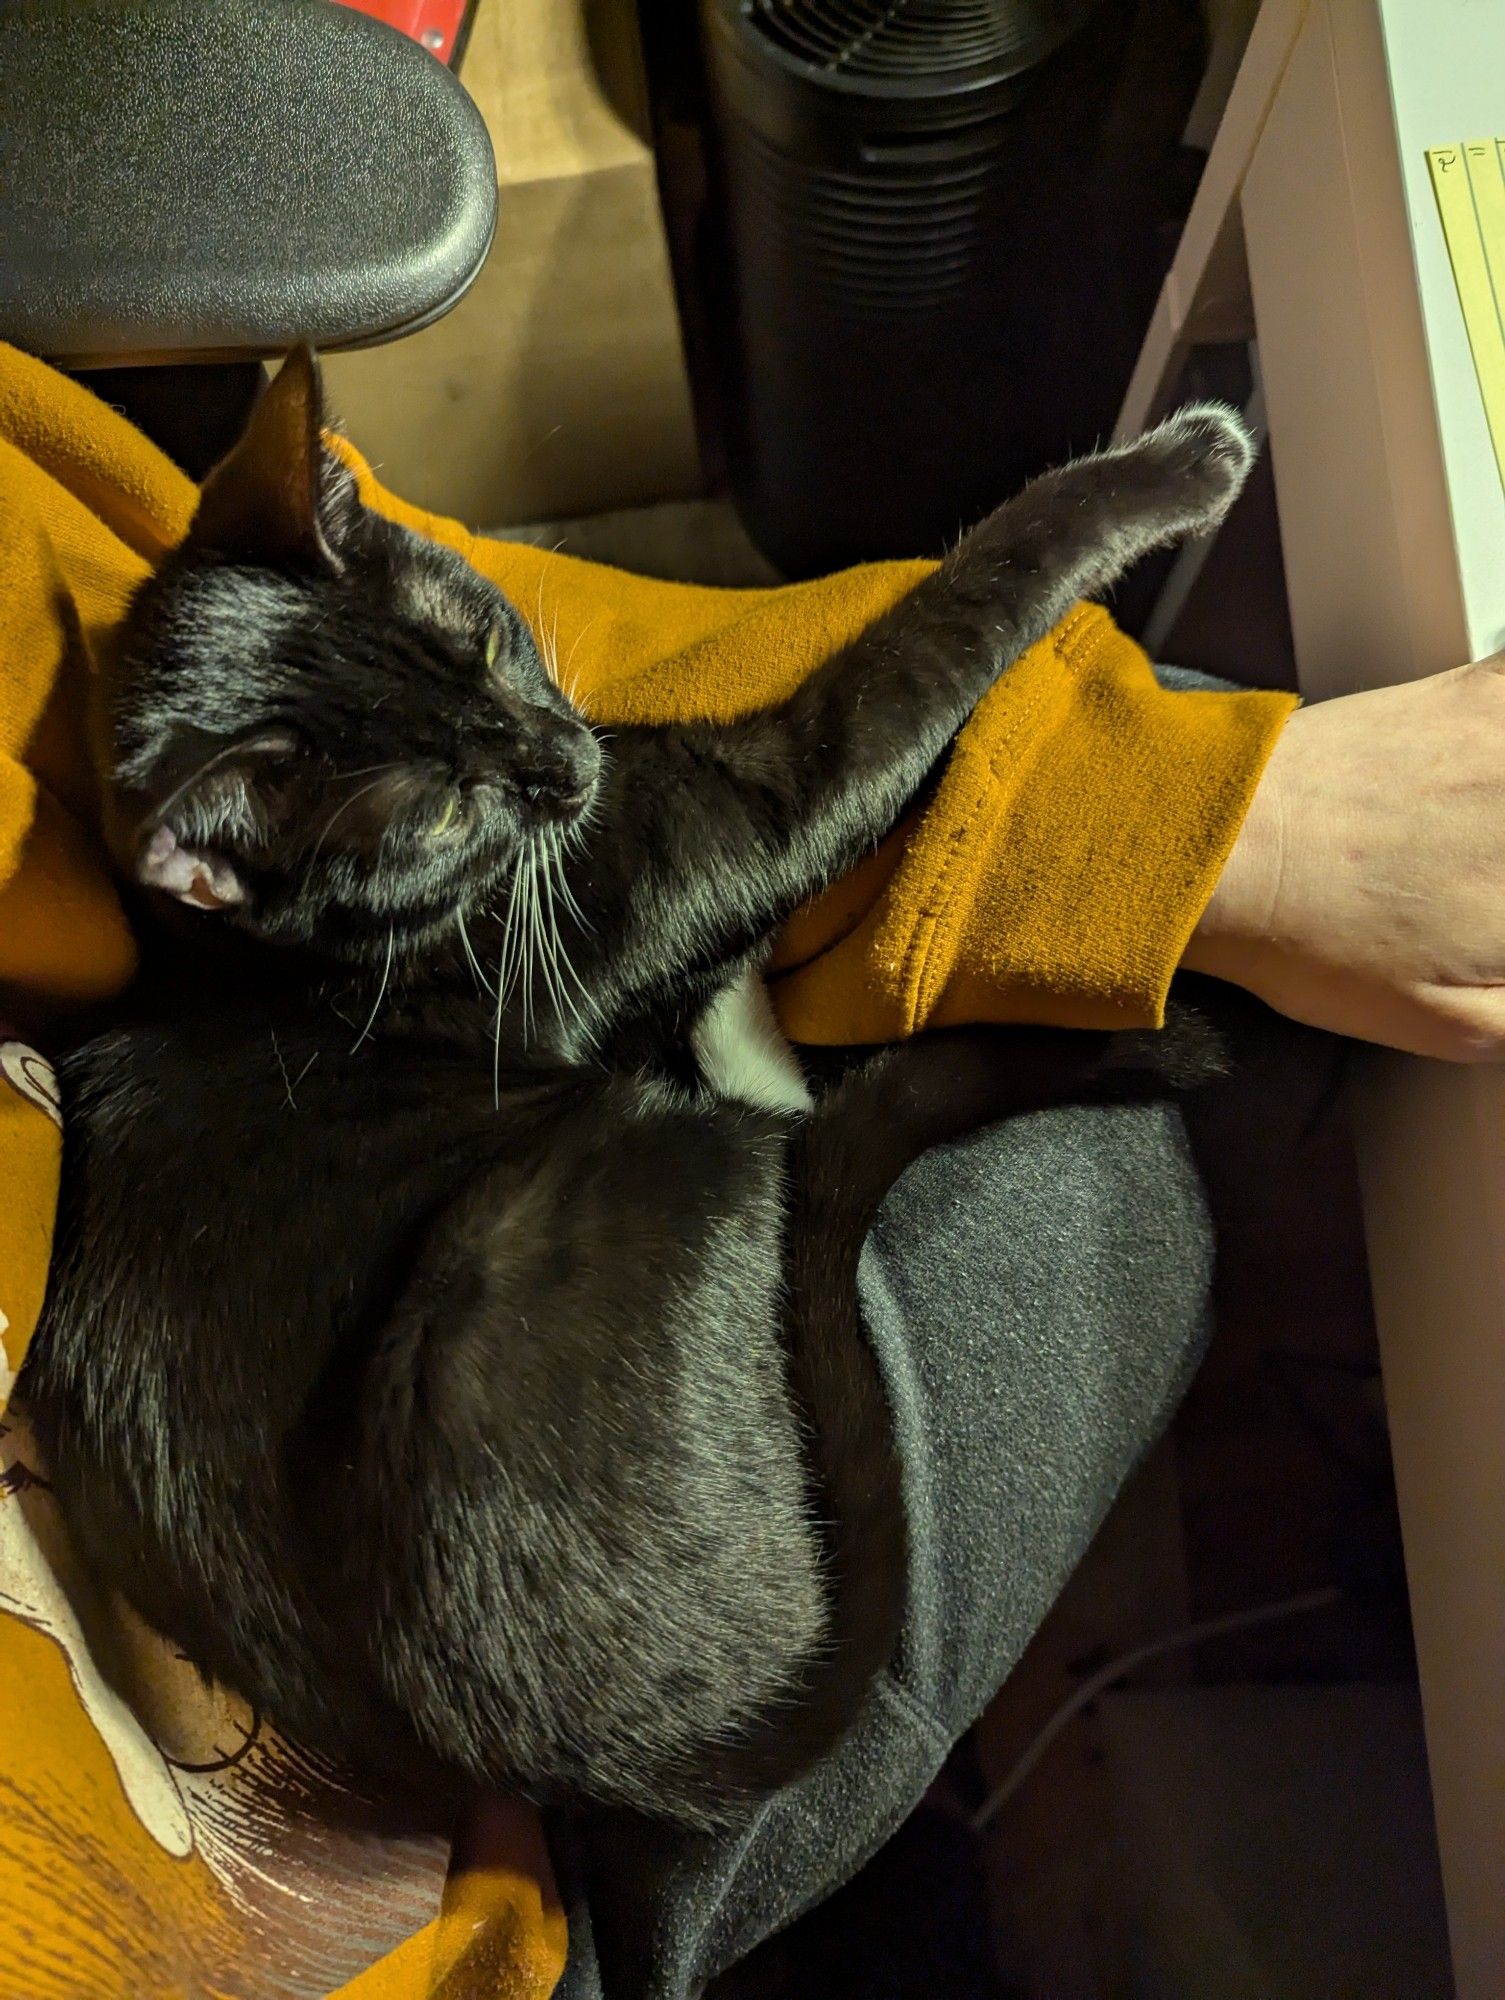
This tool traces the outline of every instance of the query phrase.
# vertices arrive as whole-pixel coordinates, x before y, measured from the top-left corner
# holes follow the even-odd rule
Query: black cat
[[[63,1061],[66,1157],[50,1292],[21,1383],[83,1551],[156,1627],[306,1742],[388,1780],[484,1782],[540,1799],[590,1800],[705,1825],[801,1768],[844,1728],[892,1645],[904,1578],[904,1518],[882,1391],[857,1318],[852,1279],[866,1222],[892,1181],[923,1147],[1011,1113],[1061,1101],[1168,1094],[1203,1073],[1196,1030],[1106,1037],[1032,1031],[939,1035],[805,1077],[759,1008],[758,958],[779,922],[883,836],[917,795],[980,696],[1026,647],[1146,550],[1214,524],[1242,484],[1250,451],[1230,412],[1192,409],[1137,442],[1046,475],[968,536],[933,576],[778,707],[738,722],[594,732],[551,679],[519,614],[459,558],[370,513],[322,439],[318,375],[307,353],[290,361],[206,490],[188,542],[143,589],[125,626],[114,712],[112,844],[146,894],[144,971],[119,1022]]]

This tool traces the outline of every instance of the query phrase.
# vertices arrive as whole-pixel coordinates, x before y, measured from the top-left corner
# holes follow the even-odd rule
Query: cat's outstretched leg
[[[1083,599],[1106,588],[1143,554],[1212,528],[1230,508],[1253,462],[1250,441],[1236,413],[1221,405],[1190,407],[1139,439],[1043,475],[970,532],[926,580],[777,707],[732,723],[620,731],[612,743],[599,813],[602,831],[572,887],[596,929],[579,939],[580,957],[616,983],[622,1002],[665,996],[688,970],[723,962],[761,939],[803,901],[826,886],[894,825],[973,708],[1001,673]]]

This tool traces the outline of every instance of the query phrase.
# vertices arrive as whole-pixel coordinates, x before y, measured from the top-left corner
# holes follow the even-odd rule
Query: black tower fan
[[[1095,440],[1110,427],[1158,284],[1181,181],[1179,135],[1198,80],[1201,31],[1195,0],[700,0],[734,338],[728,445],[733,492],[753,538],[787,574],[807,574],[866,557],[935,551],[1034,472]]]

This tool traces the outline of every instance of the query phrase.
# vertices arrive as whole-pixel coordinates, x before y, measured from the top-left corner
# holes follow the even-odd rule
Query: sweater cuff
[[[898,1040],[927,1027],[1026,1022],[1088,1028],[1160,1025],[1171,979],[1218,879],[1295,695],[1275,692],[1170,691],[1160,686],[1143,651],[1094,606],[1082,606],[1008,670],[961,732],[931,801],[862,867],[788,927],[775,957],[771,990],[781,1022],[792,1038],[814,1044]]]
[[[901,991],[910,1031],[985,1019],[1103,1028],[1161,1025],[1171,980],[1231,851],[1274,744],[1298,698],[1274,691],[1173,691],[1161,687],[1145,654],[1097,607],[1085,607],[1053,634],[1059,689],[1016,766],[987,728],[978,731],[962,782],[975,788],[956,808],[971,825],[972,867],[940,871],[931,900],[937,916],[929,939],[915,938]]]

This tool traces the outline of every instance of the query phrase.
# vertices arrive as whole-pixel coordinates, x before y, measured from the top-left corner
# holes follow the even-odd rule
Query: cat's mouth
[[[529,825],[545,827],[556,826],[569,831],[584,814],[595,797],[596,787],[593,779],[590,783],[574,786],[567,790],[551,789],[535,793],[521,792],[519,796],[518,817]]]

